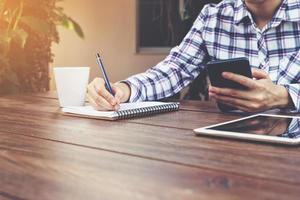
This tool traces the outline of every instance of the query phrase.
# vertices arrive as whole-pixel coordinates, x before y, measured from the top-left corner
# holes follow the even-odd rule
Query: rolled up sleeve
[[[286,88],[289,93],[294,105],[294,112],[300,112],[300,51],[299,51],[283,59],[283,60],[280,64],[278,75],[278,85],[282,85]]]

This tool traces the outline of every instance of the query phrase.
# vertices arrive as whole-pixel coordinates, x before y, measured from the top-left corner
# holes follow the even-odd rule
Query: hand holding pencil
[[[127,102],[129,98],[130,94],[130,88],[126,83],[122,83],[112,84],[110,83],[106,72],[102,61],[100,57],[100,54],[97,54],[97,62],[101,71],[103,75],[103,78],[97,78],[95,79],[89,84],[87,97],[89,101],[95,109],[100,110],[118,110],[120,106],[119,105],[120,103]]]

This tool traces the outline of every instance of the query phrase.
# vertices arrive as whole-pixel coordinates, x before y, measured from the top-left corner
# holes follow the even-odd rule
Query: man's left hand
[[[278,85],[274,84],[269,77],[267,73],[262,70],[254,69],[253,68],[252,73],[254,79],[239,75],[228,72],[225,72],[221,75],[226,79],[231,80],[245,86],[248,90],[240,90],[225,88],[209,87],[209,95],[213,98],[218,102],[226,105],[231,106],[243,111],[252,113],[255,112],[259,112],[271,109],[278,108],[288,108],[291,103],[291,99],[288,92],[285,87]]]

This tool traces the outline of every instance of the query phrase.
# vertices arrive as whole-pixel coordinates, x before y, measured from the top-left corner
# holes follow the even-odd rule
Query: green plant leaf
[[[69,19],[68,17],[63,15],[64,16],[59,16],[60,18],[59,25],[63,26],[65,28],[70,30],[74,30],[74,28],[73,23]]]
[[[84,32],[83,31],[79,24],[72,19],[70,17],[70,20],[73,24],[74,29],[77,34],[80,38],[84,39],[85,35],[84,37]]]
[[[61,7],[58,6],[54,8],[54,11],[57,12],[63,13],[64,9],[65,8]]]
[[[24,16],[21,18],[21,22],[25,24],[31,28],[34,31],[41,34],[48,34],[50,32],[51,28],[49,24],[48,24],[44,21],[40,19],[30,16]]]
[[[82,29],[78,23],[69,17],[65,16],[67,15],[63,15],[59,17],[61,18],[59,24],[65,28],[70,30],[74,30],[79,37],[83,39],[84,37],[84,33]]]

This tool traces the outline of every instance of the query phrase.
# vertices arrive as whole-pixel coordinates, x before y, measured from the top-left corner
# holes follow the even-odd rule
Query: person
[[[194,23],[191,29],[180,45],[173,48],[168,56],[162,62],[143,73],[132,76],[125,80],[113,84],[114,97],[106,90],[103,79],[97,78],[88,85],[88,99],[95,108],[102,110],[117,110],[121,102],[131,102],[157,100],[174,95],[196,78],[205,68],[208,61],[242,57],[248,57],[253,73],[253,79],[226,72],[222,74],[224,78],[234,81],[246,86],[247,90],[237,90],[226,88],[218,88],[210,86],[208,94],[218,102],[235,107],[246,112],[258,112],[276,108],[281,109],[290,109],[296,112],[300,112],[300,50],[300,0],[225,0],[217,4],[210,4],[205,6]]]

